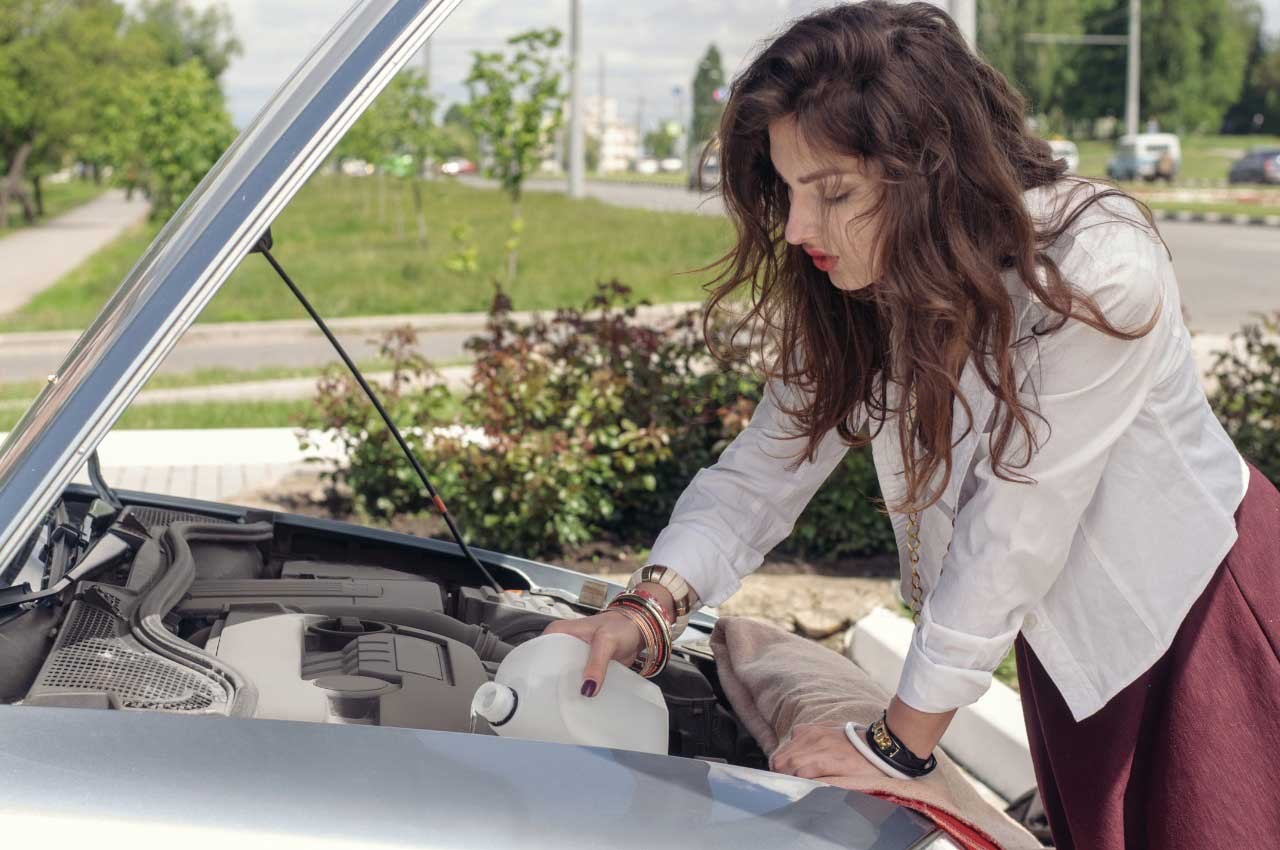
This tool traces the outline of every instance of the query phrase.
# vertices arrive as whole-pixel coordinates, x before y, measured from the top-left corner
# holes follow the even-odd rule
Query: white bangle
[[[875,753],[866,741],[865,736],[868,727],[859,725],[851,721],[845,724],[844,731],[846,737],[850,742],[863,756],[883,773],[890,778],[912,781],[917,777],[912,777],[898,770]]]

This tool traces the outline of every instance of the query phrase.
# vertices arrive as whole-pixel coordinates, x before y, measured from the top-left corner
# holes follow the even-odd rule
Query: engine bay
[[[393,542],[360,534],[361,528],[265,512],[216,515],[137,504],[114,511],[88,499],[60,504],[60,520],[27,555],[44,563],[44,585],[79,574],[63,591],[0,613],[0,660],[0,702],[37,706],[57,706],[396,727],[493,735],[487,723],[470,715],[471,698],[515,645],[538,635],[555,619],[585,616],[599,609],[555,589],[535,590],[514,571],[502,571],[502,592],[482,581],[461,557],[414,545],[415,539]],[[680,649],[656,680],[669,706],[671,754],[763,768],[766,759],[731,711],[718,685],[710,653]]]

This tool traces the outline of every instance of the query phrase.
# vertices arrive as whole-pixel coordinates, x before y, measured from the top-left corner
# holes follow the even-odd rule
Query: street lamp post
[[[582,46],[581,29],[581,0],[570,0],[570,104],[569,127],[569,168],[568,193],[571,198],[581,198],[585,196],[585,145],[582,110],[581,50]]]
[[[1127,42],[1128,49],[1127,64],[1126,111],[1126,132],[1131,135],[1137,134],[1139,129],[1140,32],[1141,12],[1140,0],[1129,0],[1129,28]]]

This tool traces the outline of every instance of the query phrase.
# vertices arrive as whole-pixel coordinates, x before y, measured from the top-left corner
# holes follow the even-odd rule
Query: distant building
[[[627,171],[642,155],[642,136],[639,128],[622,120],[619,116],[617,99],[592,96],[583,96],[583,125],[585,138],[599,141],[600,163],[601,169],[606,172]],[[565,113],[561,130],[557,138],[557,152],[553,161],[557,163],[566,161],[567,157],[569,117],[568,113],[569,105],[567,100],[564,107]]]

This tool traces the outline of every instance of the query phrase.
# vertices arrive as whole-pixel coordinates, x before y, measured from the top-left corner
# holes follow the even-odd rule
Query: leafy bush
[[[449,394],[439,385],[428,387],[430,368],[413,350],[412,332],[400,331],[384,345],[383,355],[394,363],[394,374],[384,402],[398,423],[418,423],[405,434],[469,537],[488,547],[534,556],[549,556],[602,537],[647,546],[668,519],[673,503],[698,469],[710,465],[749,420],[760,392],[759,378],[745,361],[719,365],[707,353],[696,311],[679,317],[667,327],[638,320],[636,306],[625,306],[627,287],[604,283],[583,310],[559,310],[552,318],[521,323],[512,318],[509,298],[497,292],[484,333],[466,344],[475,356],[471,387],[451,416]],[[316,417],[310,424],[337,434],[350,462],[332,476],[349,488],[358,511],[377,518],[429,509],[429,499],[372,408],[353,392],[349,379],[333,374],[322,381]],[[878,491],[869,452],[852,452],[803,515],[786,548],[813,558],[893,552],[892,530],[877,506]]]
[[[1216,386],[1209,400],[1219,419],[1241,453],[1272,481],[1280,484],[1280,344],[1280,314],[1272,314],[1245,326],[1231,337],[1231,347],[1217,354],[1209,375]]]

